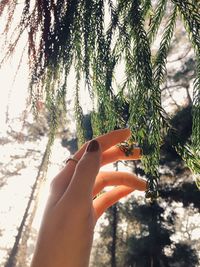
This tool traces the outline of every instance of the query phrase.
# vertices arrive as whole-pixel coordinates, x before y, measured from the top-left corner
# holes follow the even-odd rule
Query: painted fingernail
[[[86,151],[89,152],[94,152],[99,150],[99,145],[98,141],[94,140],[92,140],[89,144]]]

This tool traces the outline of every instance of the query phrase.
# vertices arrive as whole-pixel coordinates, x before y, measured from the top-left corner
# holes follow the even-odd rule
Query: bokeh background
[[[38,116],[35,120],[29,98],[28,85],[28,60],[26,56],[20,59],[26,41],[22,39],[19,48],[13,57],[4,64],[0,71],[1,92],[0,103],[0,223],[0,266],[13,267],[29,267],[41,219],[51,180],[62,167],[66,158],[77,150],[77,138],[75,120],[73,113],[74,103],[74,94],[69,90],[67,96],[67,118],[61,122],[53,145],[49,163],[45,157],[48,153],[49,114],[42,102],[38,104]],[[95,267],[105,266],[118,267],[136,266],[141,267],[159,266],[182,267],[200,267],[200,217],[199,192],[194,181],[194,177],[178,155],[169,145],[168,135],[167,135],[161,150],[159,197],[157,201],[153,204],[146,200],[144,193],[134,192],[131,195],[109,209],[96,226],[90,266]],[[192,88],[195,75],[195,60],[194,53],[181,21],[178,20],[167,62],[167,78],[162,88],[162,97],[163,107],[170,116],[172,125],[179,130],[183,143],[190,138],[192,127],[191,109],[192,97]],[[83,106],[84,118],[84,124],[89,140],[92,135],[90,119],[91,103],[88,92],[83,90],[80,97]],[[133,162],[121,162],[104,167],[108,170],[112,169],[129,171],[145,178],[144,173],[139,161]],[[75,77],[73,71],[68,79],[72,89],[75,85]],[[162,22],[161,33],[166,24],[167,18]],[[119,67],[118,73],[122,72]],[[4,51],[0,51],[2,56]]]

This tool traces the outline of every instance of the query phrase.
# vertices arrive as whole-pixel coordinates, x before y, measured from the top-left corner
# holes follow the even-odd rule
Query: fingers
[[[54,179],[53,178],[51,189],[52,187],[52,192],[51,197],[53,200],[53,202],[56,202],[64,193],[69,184],[74,173],[76,167],[76,163],[73,161],[69,161],[66,165]],[[126,128],[127,129],[121,129],[113,131],[98,137],[96,139],[99,143],[101,147],[101,150],[104,151],[117,144],[129,138],[131,133],[130,129]],[[88,143],[85,143],[78,152],[77,151],[74,156],[77,160],[81,160],[80,159],[84,153]]]
[[[92,140],[88,145],[86,151],[79,161],[77,165],[68,188],[67,189],[61,199],[61,201],[67,202],[70,201],[72,205],[77,202],[79,206],[84,203],[87,204],[88,199],[91,203],[92,197],[92,193],[95,180],[96,176],[99,171],[101,159],[101,148],[97,140]]]
[[[103,194],[99,197],[97,198],[93,201],[93,205],[95,213],[95,219],[98,220],[98,218],[102,215],[104,211],[114,204],[123,197],[134,191],[134,188],[128,187],[129,186],[125,186],[121,185],[123,186],[118,186],[113,189],[110,191]]]
[[[93,203],[94,208],[95,212],[96,220],[103,214],[103,212],[115,203],[120,199],[135,190],[145,191],[147,187],[147,184],[145,180],[139,178],[135,175],[131,173],[123,172],[100,172],[97,177],[95,183],[95,185],[93,191],[93,196],[94,196],[100,192],[104,187],[109,186],[114,186],[119,185],[110,191],[103,194],[99,197],[94,200]]]
[[[132,153],[132,155],[126,156],[124,152],[118,146],[114,146],[104,152],[102,156],[102,160],[101,165],[102,166],[109,163],[115,162],[119,160],[136,160],[140,159],[142,155],[141,150],[139,147],[135,148],[131,151]]]
[[[102,135],[96,138],[95,138],[99,143],[101,147],[102,151],[103,152],[108,149],[117,144],[122,142],[126,140],[130,137],[131,133],[130,129],[126,128],[125,129],[121,129],[109,132],[109,133]],[[76,158],[79,160],[83,154],[87,146],[87,143],[81,147],[79,151],[76,152],[75,157]]]
[[[99,172],[97,176],[93,190],[93,196],[96,196],[104,187],[109,186],[124,185],[133,188],[134,190],[145,191],[147,186],[147,184],[145,180],[139,178],[135,175],[131,173],[125,172]]]

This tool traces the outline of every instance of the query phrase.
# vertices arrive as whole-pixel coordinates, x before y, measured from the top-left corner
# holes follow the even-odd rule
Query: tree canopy
[[[15,1],[0,0],[0,15],[5,17],[5,27],[3,32],[7,49],[1,64],[14,52],[20,39],[25,36],[27,41],[30,75],[30,84],[29,88],[34,110],[37,112],[37,102],[43,100],[50,113],[50,124],[52,137],[54,136],[58,125],[59,117],[65,113],[66,95],[71,88],[67,88],[67,79],[72,68],[76,75],[75,100],[75,110],[77,125],[77,133],[81,144],[86,140],[86,134],[83,127],[83,113],[80,101],[81,80],[83,79],[92,99],[93,107],[91,117],[92,127],[94,136],[119,128],[129,126],[132,132],[132,137],[130,143],[124,145],[133,146],[135,141],[143,150],[142,162],[149,184],[147,196],[156,197],[159,174],[158,170],[160,158],[160,151],[166,132],[170,137],[170,145],[174,147],[192,171],[199,177],[200,168],[200,14],[200,4],[193,0],[160,0],[156,1],[146,0],[106,0],[80,0],[36,0]],[[181,18],[188,33],[188,37],[193,46],[196,57],[196,76],[193,88],[192,111],[192,137],[182,144],[177,132],[170,123],[170,118],[162,107],[161,88],[166,76],[166,65],[168,53],[178,18]],[[168,21],[163,31],[160,43],[156,53],[151,52],[162,21],[167,15]],[[117,72],[120,65],[124,74],[123,82],[118,80]],[[21,12],[19,22],[15,22],[15,12]],[[199,186],[199,178],[197,178],[197,185]]]

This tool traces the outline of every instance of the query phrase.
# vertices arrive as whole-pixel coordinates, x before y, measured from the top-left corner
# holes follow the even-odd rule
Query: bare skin
[[[100,136],[93,140],[83,145],[81,149],[75,154],[75,158],[80,161],[77,163],[70,160],[59,174],[54,178],[51,187],[51,191],[46,206],[41,225],[36,246],[31,265],[31,267],[88,267],[95,225],[98,219],[106,209],[118,201],[119,199],[135,190],[146,191],[146,182],[132,174],[124,172],[99,172],[100,167],[106,164],[120,160],[135,160],[141,157],[139,149],[136,149],[131,157],[127,158],[115,145],[126,140],[130,137],[130,129],[123,129],[110,132],[110,133]],[[115,188],[94,199],[94,198],[104,187],[110,185],[115,185]]]

